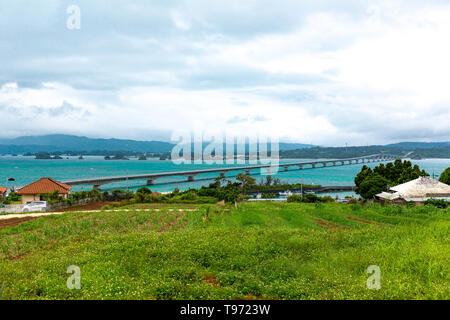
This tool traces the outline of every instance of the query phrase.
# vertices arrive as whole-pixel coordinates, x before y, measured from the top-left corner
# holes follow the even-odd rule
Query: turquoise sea
[[[116,176],[141,174],[160,172],[206,169],[217,167],[229,167],[234,165],[201,165],[187,164],[177,165],[167,160],[151,159],[144,161],[140,161],[134,158],[127,160],[105,160],[99,156],[87,156],[84,160],[80,160],[76,157],[70,157],[59,160],[37,160],[31,157],[16,156],[0,156],[0,186],[19,187],[25,185],[42,177],[51,177],[57,180],[77,179],[101,176]],[[297,170],[291,169],[286,172],[280,170],[275,176],[280,178],[282,182],[299,183],[302,179],[304,184],[313,184],[327,186],[348,186],[353,185],[354,176],[359,172],[363,164],[355,164],[343,166]],[[218,174],[196,176],[196,181],[186,182],[187,178],[181,177],[166,178],[156,180],[155,185],[149,187],[154,191],[165,192],[177,188],[181,190],[191,188],[197,188],[203,185],[208,185]],[[422,160],[412,160],[412,164],[418,164],[420,168],[425,169],[430,175],[434,173],[437,178],[444,169],[450,166],[450,159],[426,159]],[[136,189],[144,185],[145,181],[138,180],[104,185],[101,190],[110,190],[118,187],[123,188]],[[90,190],[92,186],[76,186],[73,190]],[[253,175],[258,181],[264,177],[257,174],[260,170],[255,170]],[[292,160],[283,159],[280,163],[303,161],[298,159]],[[228,178],[232,179],[237,173],[227,173]],[[13,178],[17,181],[7,183],[7,178]],[[368,163],[372,168],[379,163]]]

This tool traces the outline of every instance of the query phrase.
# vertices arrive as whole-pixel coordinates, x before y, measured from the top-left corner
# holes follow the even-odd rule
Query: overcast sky
[[[228,0],[150,1],[72,0],[0,1],[0,137],[56,133],[148,140],[168,140],[174,129],[200,129],[215,133],[227,129],[239,134],[253,132],[278,136],[281,140],[331,146],[379,144],[401,141],[450,141],[450,2],[433,0],[355,1],[319,0]],[[73,3],[81,9],[81,30],[67,29],[68,8]]]

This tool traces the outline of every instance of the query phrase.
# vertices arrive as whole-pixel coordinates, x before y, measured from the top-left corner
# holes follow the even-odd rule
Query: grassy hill
[[[363,207],[359,205],[274,203],[241,203],[238,207],[137,205],[114,212],[67,213],[63,215],[48,217],[0,230],[0,283],[4,283],[3,298],[8,299],[242,299],[449,299],[449,271],[448,262],[450,221],[448,211],[426,206],[410,208],[406,207],[370,205]],[[67,269],[71,264],[81,267],[81,290],[66,289]],[[366,271],[371,264],[381,268],[381,290],[369,290],[366,286],[368,275]]]

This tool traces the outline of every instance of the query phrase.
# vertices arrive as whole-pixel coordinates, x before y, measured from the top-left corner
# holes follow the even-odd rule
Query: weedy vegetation
[[[3,285],[3,299],[343,299],[449,299],[449,210],[430,206],[411,207],[325,203],[239,203],[237,207],[209,205],[134,204],[114,212],[70,212],[60,216],[50,216],[0,230],[0,281]],[[369,290],[365,284],[369,275],[366,271],[369,265],[378,265],[381,271],[381,290]],[[72,265],[79,266],[81,271],[81,289],[67,289],[66,282],[68,277],[67,268]]]

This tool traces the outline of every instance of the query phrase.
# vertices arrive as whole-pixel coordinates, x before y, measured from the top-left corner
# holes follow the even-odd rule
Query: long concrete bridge
[[[213,173],[219,173],[219,177],[225,177],[225,173],[235,171],[243,171],[249,176],[253,170],[266,168],[269,175],[271,170],[276,168],[288,171],[290,167],[297,167],[299,170],[306,169],[339,166],[370,162],[382,162],[396,159],[397,157],[391,155],[379,154],[367,156],[343,159],[332,159],[304,162],[282,163],[275,165],[266,164],[264,165],[259,165],[236,167],[231,167],[195,170],[168,172],[152,173],[136,175],[87,178],[88,179],[68,180],[62,182],[72,186],[81,185],[92,185],[95,189],[99,189],[103,185],[122,181],[137,180],[142,180],[147,182],[147,185],[153,185],[156,179],[178,176],[183,176],[187,177],[187,181],[194,181],[194,177],[198,175]]]

